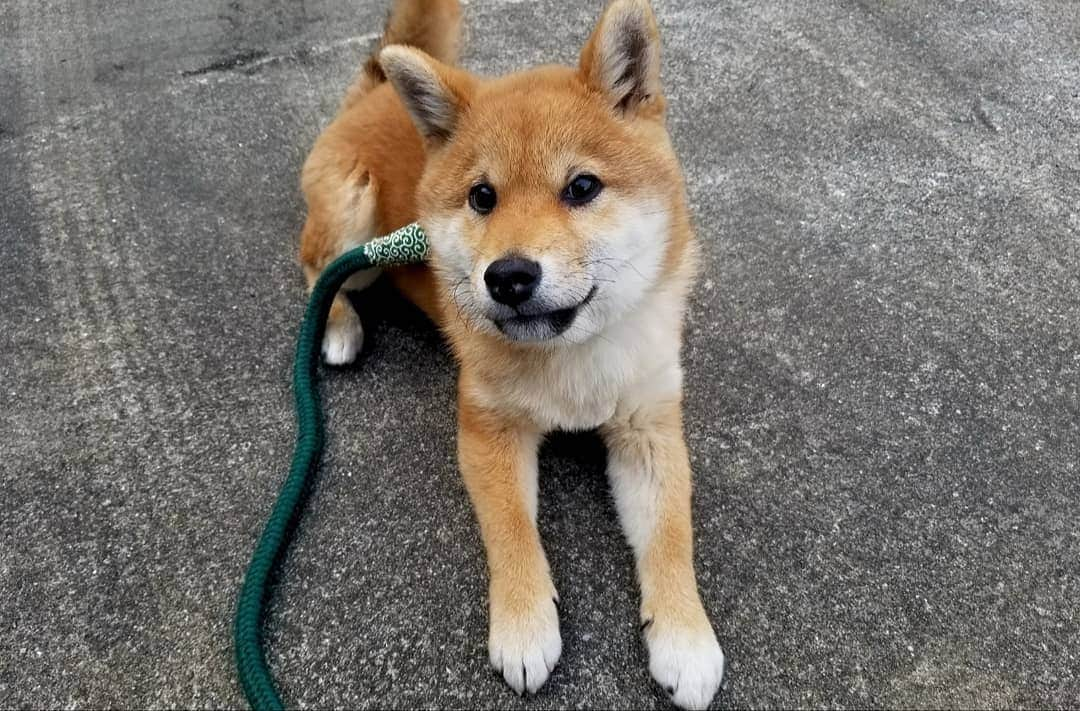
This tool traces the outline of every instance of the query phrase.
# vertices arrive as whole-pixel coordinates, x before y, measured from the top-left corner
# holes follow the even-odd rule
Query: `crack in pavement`
[[[302,61],[306,59],[328,53],[347,46],[369,44],[381,36],[381,32],[371,32],[325,43],[302,47],[280,54],[273,54],[263,49],[242,50],[222,59],[199,68],[181,71],[180,76],[185,77],[202,76],[210,74],[240,72],[247,75],[251,75],[261,70],[264,66],[286,60]]]
[[[269,57],[269,51],[256,49],[242,51],[213,63],[196,69],[182,71],[181,75],[186,77],[203,75],[216,72],[226,72],[235,70]]]

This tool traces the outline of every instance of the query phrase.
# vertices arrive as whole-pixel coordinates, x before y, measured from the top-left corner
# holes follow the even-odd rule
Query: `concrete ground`
[[[706,259],[687,328],[687,433],[696,471],[697,562],[703,595],[731,664],[718,706],[1072,706],[1080,699],[1080,246],[1080,10],[1073,1],[658,0],[674,136],[685,165]],[[304,211],[296,183],[301,162],[382,23],[384,0],[48,0],[4,0],[0,15],[0,687],[4,707],[240,706],[232,662],[230,619],[241,574],[291,453],[293,429],[288,370],[305,295],[293,254]],[[384,289],[361,299],[370,343],[359,367],[328,375],[331,449],[276,594],[267,628],[272,662],[289,703],[309,707],[653,708],[668,704],[650,682],[639,637],[632,566],[606,492],[601,448],[593,435],[557,436],[542,453],[541,525],[562,599],[563,661],[540,696],[519,700],[486,665],[485,577],[477,529],[454,465],[453,366],[436,332]],[[599,2],[471,0],[466,67],[495,73],[541,61],[573,61],[598,10]]]

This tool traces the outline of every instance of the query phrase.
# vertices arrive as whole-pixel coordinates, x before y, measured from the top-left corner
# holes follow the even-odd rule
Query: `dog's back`
[[[460,40],[461,8],[458,0],[395,0],[378,48],[366,61],[344,98],[339,114],[318,139],[303,168],[301,185],[309,211],[301,236],[300,257],[310,289],[328,263],[347,250],[416,220],[415,191],[426,160],[423,142],[393,88],[388,83],[377,59],[382,48],[392,44],[413,46],[446,63],[456,62]],[[330,311],[322,353],[330,364],[343,364],[353,360],[362,346],[362,327],[346,297],[339,295]],[[437,321],[439,307],[429,269],[423,266],[396,269],[391,275],[396,287]],[[363,289],[379,274],[365,272],[346,283],[346,289]]]

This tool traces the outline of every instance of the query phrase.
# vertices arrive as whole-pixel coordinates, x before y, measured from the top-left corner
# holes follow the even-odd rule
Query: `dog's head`
[[[440,63],[416,49],[392,45],[382,50],[379,60],[429,147],[429,157],[417,195],[420,221],[430,233],[432,262],[444,290],[468,327],[520,342],[552,341],[584,342],[638,304],[663,275],[669,252],[674,207],[683,203],[683,183],[663,122],[664,103],[659,78],[659,38],[653,13],[645,0],[617,0],[608,7],[582,51],[578,68],[546,66],[496,79],[483,79]]]

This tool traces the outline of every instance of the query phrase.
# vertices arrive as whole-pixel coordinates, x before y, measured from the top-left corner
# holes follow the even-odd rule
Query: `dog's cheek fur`
[[[595,297],[582,310],[574,324],[564,336],[571,342],[581,342],[604,331],[609,325],[635,310],[654,288],[661,277],[668,248],[668,231],[671,221],[670,210],[660,202],[643,197],[615,199],[607,215],[602,218],[583,218],[590,236],[585,245],[585,255],[580,261],[588,270],[587,279],[597,287]]]
[[[436,279],[444,313],[456,316],[452,320],[469,330],[497,335],[499,329],[484,315],[486,294],[482,271],[477,268],[474,251],[470,246],[469,229],[475,229],[475,219],[462,209],[451,213],[429,216],[421,222],[429,237],[429,262]]]

